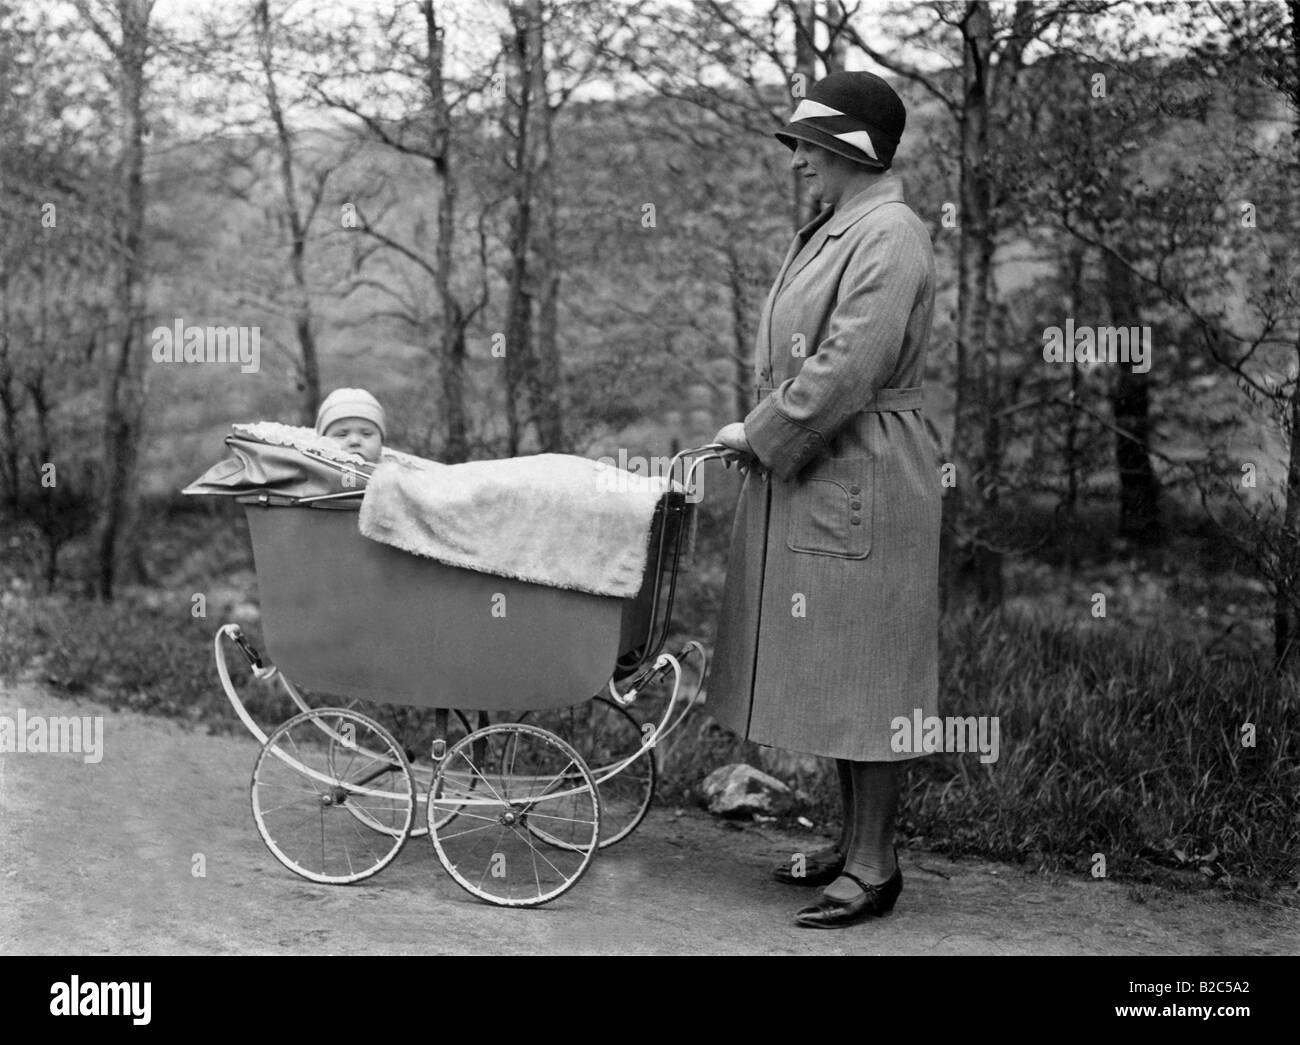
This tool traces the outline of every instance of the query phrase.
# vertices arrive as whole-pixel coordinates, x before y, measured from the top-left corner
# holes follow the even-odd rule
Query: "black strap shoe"
[[[851,925],[869,918],[885,915],[892,910],[902,889],[901,866],[896,865],[895,873],[885,882],[880,884],[868,884],[847,871],[841,873],[858,884],[864,890],[860,896],[848,901],[844,901],[825,896],[817,903],[803,909],[796,914],[796,924],[802,927],[823,928],[837,928]]]

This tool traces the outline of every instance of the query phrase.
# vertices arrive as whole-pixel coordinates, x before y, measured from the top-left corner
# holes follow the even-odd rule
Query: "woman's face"
[[[797,144],[791,162],[792,168],[804,178],[811,195],[820,199],[823,206],[836,206],[843,196],[846,185],[864,169],[861,165],[819,146],[800,140]]]
[[[375,463],[379,461],[382,444],[382,438],[378,428],[370,421],[358,418],[345,418],[333,422],[329,426],[324,435],[339,442],[343,448],[350,452],[358,454],[368,462]]]

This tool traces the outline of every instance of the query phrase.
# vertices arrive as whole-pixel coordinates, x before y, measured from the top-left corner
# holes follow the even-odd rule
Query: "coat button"
[[[860,516],[855,515],[851,517],[851,524],[856,525],[860,525],[861,521]]]
[[[851,508],[855,511],[860,510],[862,506],[861,502],[857,500],[851,501]]]
[[[856,495],[860,493],[860,486],[855,484],[850,487],[850,492],[852,495]]]

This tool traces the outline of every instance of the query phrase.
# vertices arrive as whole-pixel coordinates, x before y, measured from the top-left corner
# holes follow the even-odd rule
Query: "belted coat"
[[[802,228],[789,250],[759,319],[755,359],[760,401],[743,422],[755,458],[739,496],[708,693],[708,709],[718,722],[759,743],[817,755],[869,761],[895,761],[921,753],[894,743],[893,719],[937,714],[938,560],[941,500],[938,451],[922,417],[922,381],[935,292],[934,256],[926,227],[904,201],[900,178],[889,173]]]

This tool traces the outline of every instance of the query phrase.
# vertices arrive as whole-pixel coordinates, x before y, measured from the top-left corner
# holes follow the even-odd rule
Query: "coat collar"
[[[838,236],[867,214],[883,204],[890,202],[905,202],[901,178],[892,172],[878,179],[843,203],[839,209],[826,208],[799,232],[802,240],[826,223],[826,237]]]
[[[788,253],[777,283],[778,287],[783,286],[817,256],[828,239],[839,236],[858,221],[883,204],[893,202],[904,202],[901,177],[894,174],[887,174],[847,200],[838,208],[826,208],[800,230]],[[803,246],[824,227],[824,233],[812,251],[802,252]]]

